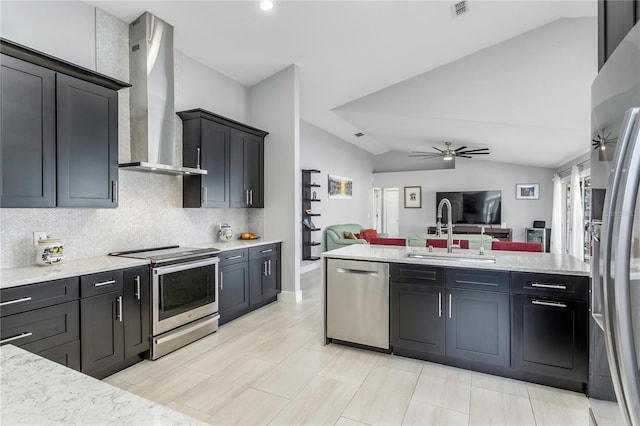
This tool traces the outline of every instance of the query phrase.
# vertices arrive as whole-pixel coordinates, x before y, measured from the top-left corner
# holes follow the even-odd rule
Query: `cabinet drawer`
[[[37,353],[79,339],[79,301],[74,301],[8,316],[2,318],[0,333],[1,344],[11,343],[31,352]]]
[[[390,273],[391,271],[391,281],[405,283],[429,285],[439,285],[443,286],[445,282],[445,270],[442,268],[412,264],[391,264]]]
[[[451,287],[484,291],[505,292],[509,292],[509,272],[471,269],[447,269],[447,274],[446,283],[447,287]]]
[[[589,277],[550,274],[518,273],[514,272],[511,277],[511,292],[515,294],[525,294],[541,296],[558,297],[587,301],[589,288]]]
[[[80,277],[81,297],[84,298],[115,291],[122,290],[123,286],[123,274],[122,270],[116,270],[114,271],[110,271],[88,275]]]
[[[274,244],[270,244],[254,247],[249,248],[249,259],[256,259],[261,258],[272,255],[280,253],[280,246],[279,242]]]
[[[79,298],[79,279],[75,277],[65,279],[34,284],[4,289],[0,291],[0,316],[5,316],[66,302]]]
[[[241,262],[246,262],[248,259],[248,249],[237,249],[239,250],[224,251],[219,254],[219,260],[220,258],[219,266],[222,267],[222,266],[236,263]]]

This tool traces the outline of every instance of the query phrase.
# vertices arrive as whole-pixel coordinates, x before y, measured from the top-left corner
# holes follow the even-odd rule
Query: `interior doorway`
[[[399,237],[399,209],[400,195],[399,188],[373,188],[373,227],[380,232],[386,233],[390,237]]]

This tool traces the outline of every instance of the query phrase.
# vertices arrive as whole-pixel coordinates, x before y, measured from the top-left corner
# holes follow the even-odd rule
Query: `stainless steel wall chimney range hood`
[[[176,157],[174,90],[173,27],[150,13],[146,12],[130,24],[129,29],[130,80],[132,84],[130,91],[131,123],[131,163],[121,163],[119,167],[165,174],[208,174],[205,169],[176,166],[180,161]]]

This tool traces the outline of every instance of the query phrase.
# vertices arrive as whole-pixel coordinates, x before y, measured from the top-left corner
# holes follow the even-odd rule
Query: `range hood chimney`
[[[130,90],[131,128],[131,162],[120,164],[120,168],[125,168],[167,174],[207,174],[206,169],[192,168],[175,165],[180,163],[176,157],[174,93],[173,27],[149,12],[146,12],[129,25],[130,51],[130,79],[132,86]]]

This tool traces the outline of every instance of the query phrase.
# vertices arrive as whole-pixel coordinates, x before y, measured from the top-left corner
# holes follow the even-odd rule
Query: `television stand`
[[[492,236],[490,237],[496,238],[502,241],[512,241],[512,228],[493,228],[485,225],[485,235]],[[453,225],[453,233],[461,235],[481,235],[481,225]],[[428,234],[435,234],[437,227],[431,226],[427,228]]]

